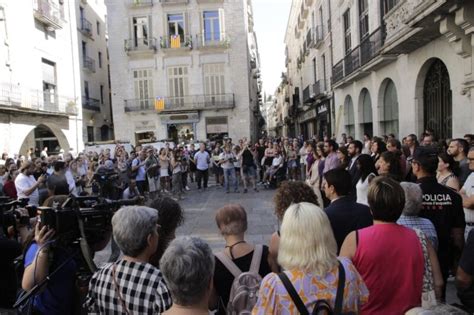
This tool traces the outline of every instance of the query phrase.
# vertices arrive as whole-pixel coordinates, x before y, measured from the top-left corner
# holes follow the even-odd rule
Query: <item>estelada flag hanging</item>
[[[165,105],[165,101],[164,98],[160,97],[156,97],[155,100],[154,104],[155,108],[155,110],[159,112],[160,111],[164,110]]]
[[[180,48],[181,46],[181,44],[180,35],[172,35],[171,38],[171,48]]]

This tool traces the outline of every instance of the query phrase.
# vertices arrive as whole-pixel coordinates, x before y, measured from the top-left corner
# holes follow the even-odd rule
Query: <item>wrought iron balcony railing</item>
[[[132,52],[156,52],[157,50],[157,42],[156,38],[135,38],[131,39],[126,39],[124,42],[124,49],[127,53]]]
[[[195,44],[197,47],[195,48],[204,48],[208,47],[219,48],[229,48],[230,46],[230,40],[226,34],[224,33],[214,33],[204,32],[204,33],[197,35],[196,34],[196,39]]]
[[[168,111],[193,110],[206,110],[227,109],[231,109],[235,107],[235,98],[233,93],[228,93],[226,94],[200,95],[195,95],[176,97],[169,97],[165,99],[165,110]]]
[[[100,101],[97,99],[83,97],[83,108],[89,110],[96,111],[100,112],[101,108],[100,107]]]
[[[82,33],[86,35],[91,37],[93,33],[92,30],[92,23],[85,18],[83,16],[80,21],[80,29]]]
[[[312,89],[311,85],[308,85],[303,91],[303,103],[305,104],[312,103],[314,100],[312,93]]]
[[[47,26],[56,29],[62,29],[61,12],[56,2],[51,0],[33,0],[33,6],[34,14],[35,18]]]
[[[323,80],[318,80],[314,83],[313,88],[314,99],[318,99],[325,95],[325,81]]]
[[[91,72],[95,72],[95,60],[88,56],[84,56],[83,59],[83,68]]]
[[[159,1],[163,4],[161,5],[166,5],[170,4],[168,5],[179,4],[186,4],[190,1],[188,0],[161,0]]]
[[[154,103],[155,99],[153,98],[142,98],[140,99],[130,99],[124,100],[124,111],[127,112],[150,111],[154,111],[155,110]]]
[[[381,26],[361,41],[360,45],[351,50],[344,58],[333,67],[333,73],[332,82],[336,83],[368,63],[379,54],[385,42],[385,29]]]
[[[154,2],[157,2],[157,0],[127,0],[130,7],[143,7],[152,6]]]
[[[179,35],[170,35],[172,36],[160,37],[160,47],[163,49],[181,49],[179,48],[192,49],[193,47],[193,43],[192,36],[188,35],[181,36]]]
[[[38,112],[50,114],[75,115],[76,113],[76,107],[73,99],[58,95],[58,94],[51,91],[46,91],[31,89],[24,89],[16,85],[6,84],[0,84],[0,107],[2,110],[6,110],[10,109],[16,111]]]

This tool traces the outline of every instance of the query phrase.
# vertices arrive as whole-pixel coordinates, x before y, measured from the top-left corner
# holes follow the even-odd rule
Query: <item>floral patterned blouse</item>
[[[338,282],[338,266],[336,265],[331,271],[323,277],[318,276],[298,270],[285,271],[300,297],[307,307],[310,313],[313,309],[315,302],[324,299],[334,308]],[[258,301],[252,313],[253,315],[268,314],[298,314],[296,307],[283,284],[277,274],[271,273],[266,276],[263,280],[260,288]],[[359,313],[360,306],[368,301],[369,294],[368,290],[361,277],[352,263],[349,259],[340,257],[339,259],[342,263],[345,270],[346,280],[343,299],[343,312],[352,312]]]

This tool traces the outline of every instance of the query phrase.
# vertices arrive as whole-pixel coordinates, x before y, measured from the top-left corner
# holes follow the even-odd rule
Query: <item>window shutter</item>
[[[224,9],[222,8],[220,9],[219,10],[219,14],[220,38],[221,41],[225,40],[227,36],[226,37],[225,22],[225,18]]]

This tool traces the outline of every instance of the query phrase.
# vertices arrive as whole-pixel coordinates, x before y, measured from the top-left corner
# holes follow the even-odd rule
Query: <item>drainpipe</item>
[[[328,17],[329,15],[328,27],[330,38],[330,42],[331,48],[330,53],[331,76],[331,80],[332,79],[333,59],[333,47],[332,26],[332,15],[331,4],[331,0],[328,0],[328,6],[329,12]],[[330,103],[329,114],[329,125],[331,129],[331,133],[335,132],[335,130],[333,130],[332,121],[332,112],[331,107],[335,108],[334,109],[334,118],[335,116],[335,110],[336,112],[335,103],[335,94],[333,90],[332,92],[332,96],[330,102],[332,103],[332,107]],[[332,91],[332,84],[330,81],[331,89]],[[331,137],[331,134],[327,136]]]

